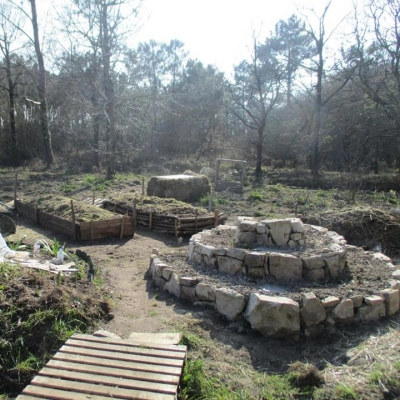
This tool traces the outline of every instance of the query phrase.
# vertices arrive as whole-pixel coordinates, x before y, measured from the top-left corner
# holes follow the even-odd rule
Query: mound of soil
[[[40,195],[33,198],[29,198],[22,200],[33,205],[37,204],[37,206],[40,210],[67,220],[72,220],[72,216],[71,199],[67,197],[52,195]],[[76,222],[86,222],[111,219],[116,215],[108,211],[84,202],[74,201],[74,213]]]
[[[136,197],[131,195],[128,193],[118,193],[110,196],[110,201],[114,202],[118,205],[132,206],[135,200],[137,201],[137,210],[148,213],[152,212],[157,215],[170,216],[191,217],[196,215],[201,216],[207,216],[211,214],[205,208],[193,206],[187,203],[171,198],[162,198],[154,196],[140,196]]]

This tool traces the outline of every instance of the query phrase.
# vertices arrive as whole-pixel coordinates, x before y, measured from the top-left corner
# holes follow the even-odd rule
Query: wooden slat
[[[155,393],[139,390],[120,388],[110,386],[86,383],[59,379],[42,376],[36,376],[28,387],[24,390],[24,394],[32,394],[32,388],[39,385],[40,389],[37,393],[42,394],[43,392],[45,398],[44,388],[61,389],[61,390],[70,391],[69,396],[65,399],[75,399],[74,392],[92,394],[115,398],[142,400],[151,400],[155,399],[160,400],[172,400],[176,396],[167,394]]]
[[[176,385],[174,385],[144,381],[132,378],[128,379],[120,377],[109,376],[105,377],[88,372],[82,372],[65,370],[55,369],[47,367],[43,367],[38,376],[45,376],[60,379],[73,380],[76,382],[107,385],[122,388],[129,389],[142,390],[151,392],[171,394],[176,393]]]
[[[132,333],[128,340],[124,340],[124,346],[129,347],[129,346],[155,349],[186,353],[186,346],[174,344],[170,342],[177,342],[181,339],[182,335],[178,333],[165,334],[149,333]],[[81,334],[74,334],[71,339],[83,340],[91,342],[114,344],[121,344],[121,340],[117,339]],[[143,341],[147,341],[146,345],[142,345]],[[151,343],[147,342],[151,341]]]
[[[76,348],[64,345],[59,351],[72,354],[78,354],[109,359],[119,360],[124,361],[130,361],[149,364],[182,367],[183,363],[183,360],[165,359],[161,358],[144,356],[133,354],[121,354],[114,352],[106,351],[102,351],[94,349]]]
[[[143,346],[131,341],[121,339],[107,338],[77,334],[70,338],[54,357],[47,364],[23,391],[17,400],[51,399],[60,400],[101,400],[110,399],[175,400],[182,370],[186,355],[186,346],[157,343]]]
[[[179,384],[179,377],[177,376],[159,373],[138,371],[134,369],[124,369],[117,366],[112,367],[108,366],[101,366],[56,360],[50,360],[46,366],[52,368],[80,372],[85,372],[89,371],[96,374],[101,375],[118,377],[130,379],[138,379],[146,381],[162,383],[163,384]]]
[[[150,364],[134,362],[123,361],[119,359],[114,360],[110,359],[105,359],[97,357],[93,357],[81,355],[59,352],[52,358],[55,360],[76,362],[79,363],[93,365],[115,367],[146,372],[154,371],[154,364]],[[157,372],[161,374],[167,374],[179,376],[181,372],[181,367],[167,366],[157,365]]]
[[[136,346],[132,343],[128,343],[121,345],[120,344],[95,342],[74,339],[73,336],[64,346],[71,346],[75,348],[81,348],[94,349],[104,351],[123,353],[143,355],[157,357],[161,357],[171,359],[181,359],[181,352],[179,352],[168,350],[163,350],[150,348],[143,346]]]
[[[36,400],[41,399],[64,400],[110,400],[110,396],[103,396],[85,393],[74,392],[31,385],[30,387],[26,389],[30,394],[22,394],[17,397],[17,400]],[[114,400],[122,400],[122,397],[113,397]]]

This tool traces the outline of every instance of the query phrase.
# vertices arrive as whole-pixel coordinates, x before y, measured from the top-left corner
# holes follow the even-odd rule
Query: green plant
[[[15,242],[11,242],[6,239],[5,240],[8,246],[11,250],[25,250],[28,246],[23,244],[24,241],[26,236],[24,236]]]
[[[355,400],[358,398],[357,393],[353,387],[343,384],[341,384],[336,387],[334,391],[335,399],[340,400]]]
[[[248,198],[249,201],[264,201],[264,197],[262,193],[254,190],[249,193]]]

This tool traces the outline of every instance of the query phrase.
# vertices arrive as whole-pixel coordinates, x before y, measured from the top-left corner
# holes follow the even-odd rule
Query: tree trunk
[[[14,167],[18,166],[20,162],[18,148],[16,133],[15,110],[15,101],[14,86],[12,78],[11,65],[9,49],[6,43],[4,50],[5,59],[6,63],[6,73],[8,86],[9,102],[9,116],[10,128],[11,148],[12,162]]]
[[[35,0],[29,0],[31,4],[33,33],[34,33],[34,45],[38,63],[39,75],[37,84],[40,104],[40,122],[46,166],[49,167],[53,161],[53,156],[51,142],[51,138],[49,130],[47,110],[46,89],[46,73],[44,63],[43,55],[40,48],[38,27],[36,7]]]
[[[258,134],[256,148],[256,166],[255,173],[257,176],[261,176],[262,172],[262,160],[263,146],[264,130],[265,126],[260,126],[258,129]]]

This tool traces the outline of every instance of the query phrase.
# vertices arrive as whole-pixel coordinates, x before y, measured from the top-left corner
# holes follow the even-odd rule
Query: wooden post
[[[176,217],[174,223],[175,235],[177,239],[178,237],[178,223],[179,217]]]
[[[214,226],[217,227],[219,223],[219,209],[215,209],[214,214]]]
[[[120,239],[122,239],[124,230],[124,225],[125,217],[123,214],[121,224]]]
[[[149,230],[152,230],[152,222],[153,212],[150,212],[149,215]]]
[[[134,199],[133,206],[132,214],[134,226],[134,230],[135,230],[137,223],[137,199]]]
[[[143,176],[142,178],[142,196],[144,196],[144,189],[145,185],[144,182],[145,180]]]
[[[75,241],[76,239],[76,229],[75,212],[74,207],[73,200],[71,200],[71,211],[73,226],[73,237]]]
[[[92,242],[94,239],[93,223],[92,219],[90,222],[90,236]]]
[[[198,215],[198,211],[196,208],[195,213],[195,233],[197,233],[197,224],[198,220],[197,222]]]
[[[214,192],[210,191],[209,198],[208,211],[211,212],[212,208],[212,201],[213,193]]]
[[[15,207],[15,203],[17,198],[17,172],[15,172],[15,176],[14,189],[14,205]]]
[[[95,192],[93,189],[92,198],[92,205],[96,204],[95,203]]]

